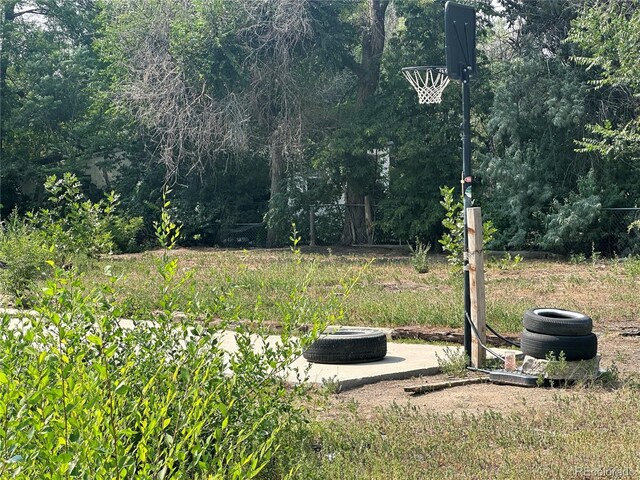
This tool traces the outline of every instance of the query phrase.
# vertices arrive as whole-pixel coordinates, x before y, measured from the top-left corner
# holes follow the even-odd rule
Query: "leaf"
[[[127,392],[128,394],[129,388],[130,387],[123,382],[122,382],[116,387],[115,392],[118,395],[126,395]]]
[[[88,335],[87,338],[88,341],[93,344],[99,347],[102,347],[103,343],[101,338],[95,335]]]

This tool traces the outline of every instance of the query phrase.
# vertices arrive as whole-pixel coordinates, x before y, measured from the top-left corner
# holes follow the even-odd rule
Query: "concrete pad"
[[[289,382],[294,383],[305,381],[319,385],[327,383],[339,385],[342,390],[348,389],[385,380],[401,380],[419,376],[436,375],[440,370],[438,364],[438,356],[443,359],[447,358],[446,350],[456,352],[462,350],[462,346],[443,346],[426,344],[397,343],[387,342],[387,356],[380,361],[345,365],[311,363],[302,357],[295,360],[290,369],[285,373]],[[234,332],[230,331],[220,332],[219,342],[223,350],[230,354],[238,351]],[[25,327],[24,316],[37,316],[37,313],[3,309],[5,313],[19,317],[11,319],[10,328],[21,329]],[[138,322],[125,319],[118,320],[122,328],[133,329]],[[275,335],[267,337],[267,344],[274,345],[280,342],[280,337]],[[257,335],[254,346],[257,352],[265,346]],[[492,349],[501,355],[510,350],[504,349]],[[385,332],[389,337],[391,329],[377,329]],[[143,322],[154,326],[155,322]]]
[[[311,363],[302,357],[297,359],[286,374],[289,382],[298,383],[302,380],[318,385],[329,384],[339,385],[341,391],[386,380],[401,380],[414,377],[434,375],[440,372],[437,355],[443,359],[447,358],[447,351],[456,353],[462,350],[462,346],[445,346],[426,344],[397,343],[387,342],[387,356],[379,361],[354,364],[327,364]],[[224,332],[220,339],[222,348],[231,354],[236,351],[235,338],[233,332]],[[273,345],[279,343],[280,336],[269,336],[266,342]],[[502,355],[509,350],[505,349],[492,349]],[[256,341],[255,348],[260,349],[259,341]]]
[[[444,359],[444,347],[425,344],[411,344],[387,343],[387,356],[379,361],[346,365],[340,365],[309,363],[302,357],[295,361],[292,367],[303,373],[308,366],[308,381],[315,384],[332,383],[339,383],[342,390],[348,389],[385,380],[400,380],[420,376],[434,375],[440,372],[436,356],[436,352]],[[297,382],[295,370],[289,374],[288,379],[292,382]]]

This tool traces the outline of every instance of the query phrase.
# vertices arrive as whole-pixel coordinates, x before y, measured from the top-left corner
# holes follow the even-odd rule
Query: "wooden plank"
[[[475,378],[463,379],[419,385],[415,386],[405,387],[403,391],[418,394],[432,392],[458,386],[485,383],[489,381],[489,377],[481,377],[479,378]]]
[[[478,337],[472,331],[471,352],[471,367],[480,368],[486,359],[486,352],[479,343],[486,344],[486,314],[484,269],[483,246],[483,231],[481,210],[478,206],[467,209],[468,229],[469,275],[469,279],[471,306],[471,320],[478,333]]]

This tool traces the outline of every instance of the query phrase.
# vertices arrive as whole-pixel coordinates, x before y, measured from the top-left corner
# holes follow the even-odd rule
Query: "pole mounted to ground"
[[[473,179],[471,167],[470,89],[469,80],[476,70],[476,13],[474,8],[448,1],[445,6],[445,39],[446,67],[428,66],[407,67],[402,69],[404,75],[418,93],[419,104],[440,103],[442,94],[450,79],[460,81],[462,86],[462,121],[461,128],[462,150],[462,187],[464,224],[463,235],[464,291],[464,352],[471,359],[471,302],[469,265],[468,210],[472,205],[472,189]]]
[[[470,89],[469,80],[476,70],[476,13],[474,8],[449,1],[445,6],[445,46],[447,70],[447,74],[451,79],[460,81],[462,86],[462,186],[464,218],[463,240],[464,244],[463,253],[464,275],[464,350],[467,357],[471,358],[471,306],[469,265],[468,210],[472,205],[472,189],[473,179],[471,167]]]

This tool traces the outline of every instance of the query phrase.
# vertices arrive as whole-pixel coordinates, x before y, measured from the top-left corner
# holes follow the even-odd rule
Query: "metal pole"
[[[470,324],[471,312],[470,286],[467,227],[468,227],[467,211],[472,205],[472,184],[471,161],[471,139],[470,116],[470,100],[469,75],[466,66],[462,71],[462,109],[463,113],[462,132],[462,145],[463,161],[462,180],[463,202],[463,216],[464,220],[463,235],[464,246],[463,251],[464,279],[464,351],[468,358],[471,358],[471,328]]]

